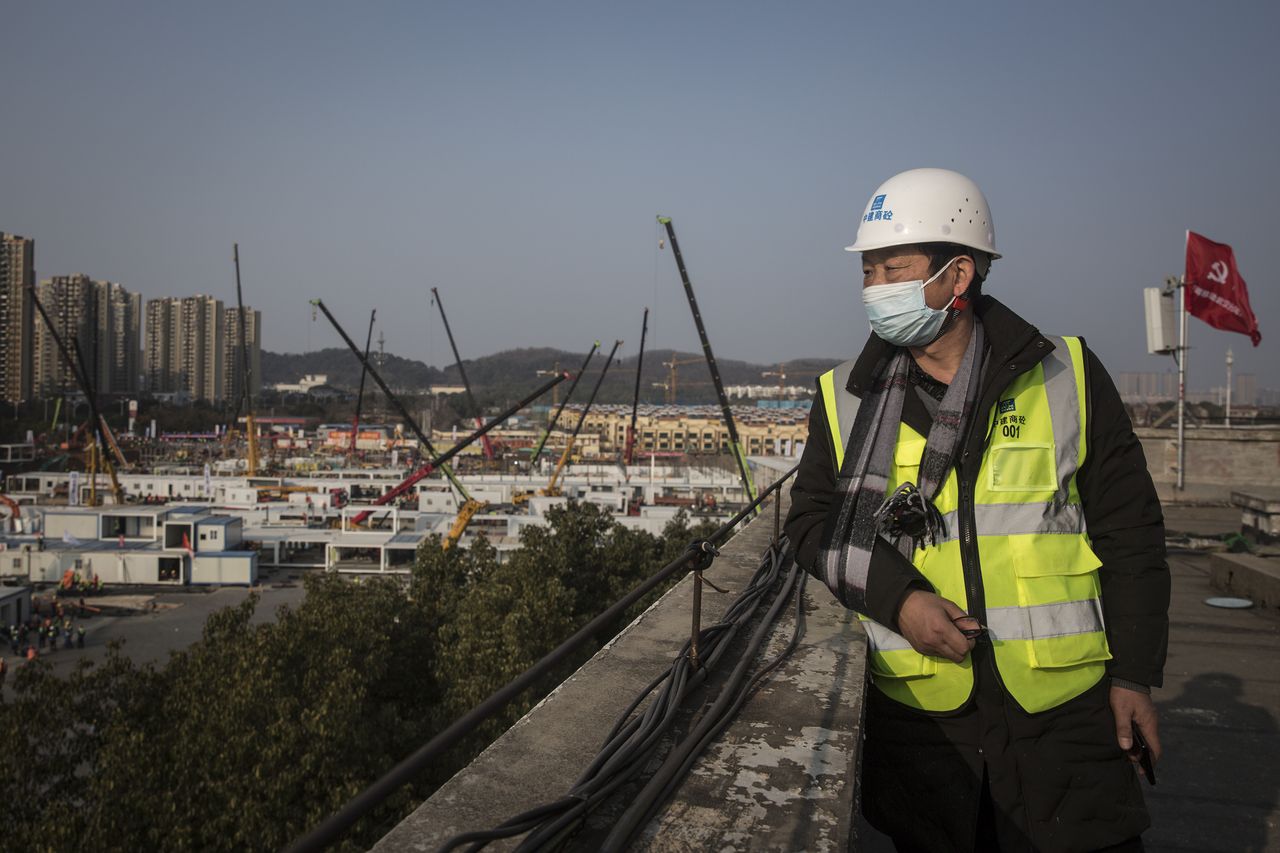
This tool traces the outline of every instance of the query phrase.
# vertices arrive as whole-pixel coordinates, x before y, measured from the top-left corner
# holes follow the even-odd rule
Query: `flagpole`
[[[1225,420],[1225,427],[1229,429],[1231,425],[1232,376],[1233,355],[1232,350],[1228,347],[1226,358],[1226,379]]]
[[[1186,280],[1185,275],[1178,280],[1177,288],[1180,310],[1179,318],[1178,401],[1178,449],[1176,491],[1183,491],[1185,487],[1184,475],[1186,462],[1185,431],[1185,402],[1186,364],[1188,352],[1187,341],[1188,327],[1186,305]]]

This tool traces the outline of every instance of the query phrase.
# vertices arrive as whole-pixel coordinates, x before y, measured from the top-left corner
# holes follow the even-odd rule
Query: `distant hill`
[[[538,369],[576,371],[587,353],[573,353],[551,348],[520,348],[464,361],[466,372],[481,405],[517,400],[547,380],[536,375]],[[704,403],[716,400],[709,372],[702,355],[665,349],[645,352],[640,400],[655,403],[664,401],[665,389],[653,384],[669,382],[670,371],[663,362],[696,360],[677,368],[677,394],[679,403]],[[330,385],[354,391],[360,381],[360,364],[346,349],[330,348],[305,354],[262,353],[263,384],[298,381],[304,374],[326,374]],[[460,384],[460,377],[455,365],[441,369],[388,353],[380,373],[394,389],[422,393],[431,384]],[[634,353],[612,365],[596,400],[605,403],[629,403],[634,393],[636,357]],[[721,375],[726,385],[770,385],[778,383],[776,377],[761,377],[763,372],[776,370],[778,366],[727,359],[718,359]],[[785,363],[786,384],[812,387],[817,376],[837,363],[838,359],[801,359]],[[586,400],[612,343],[602,342],[601,350],[594,357],[573,398]]]
[[[355,391],[360,384],[361,366],[347,348],[328,348],[308,353],[274,353],[263,349],[261,360],[264,387],[279,383],[296,383],[306,374],[326,374],[330,385]],[[442,372],[419,361],[407,359],[387,353],[384,366],[378,369],[381,375],[393,389],[424,389],[429,385],[447,382]]]

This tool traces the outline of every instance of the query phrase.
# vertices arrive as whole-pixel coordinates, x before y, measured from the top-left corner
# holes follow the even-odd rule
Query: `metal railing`
[[[701,615],[701,573],[719,552],[717,548],[740,523],[752,516],[766,499],[777,492],[798,470],[798,463],[764,490],[747,506],[705,539],[693,542],[683,554],[659,570],[585,625],[528,669],[496,691],[398,764],[309,832],[295,840],[286,850],[290,853],[322,850],[336,841],[359,820],[374,810],[402,786],[409,783],[431,763],[477,729],[484,722],[549,673],[649,592],[684,568],[695,572],[695,598],[693,610],[693,644],[690,650],[694,662]],[[781,526],[780,500],[774,504],[773,541],[778,541]]]

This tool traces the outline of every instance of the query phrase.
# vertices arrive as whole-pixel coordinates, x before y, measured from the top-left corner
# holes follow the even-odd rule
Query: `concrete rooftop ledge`
[[[641,835],[633,849],[657,851],[776,849],[797,850],[848,850],[852,847],[866,662],[864,635],[855,618],[819,584],[809,583],[804,596],[805,634],[793,654],[746,703],[735,721],[708,747],[674,796]],[[648,683],[667,667],[690,630],[692,580],[687,577],[375,845],[376,853],[433,850],[456,833],[491,828],[511,816],[564,794],[592,758],[618,715]],[[713,623],[754,572],[772,535],[773,513],[771,506],[729,542],[707,576],[730,595],[704,590],[702,625]],[[570,850],[592,850],[600,843],[628,798],[625,787],[618,798],[600,809],[570,844]],[[788,644],[794,628],[795,606],[787,607],[760,655],[769,661]],[[721,663],[710,688],[713,692],[732,666]],[[512,849],[509,841],[488,849]]]
[[[1256,605],[1266,608],[1280,608],[1280,561],[1246,554],[1214,554],[1209,558],[1210,580],[1213,587],[1226,593],[1251,599]]]

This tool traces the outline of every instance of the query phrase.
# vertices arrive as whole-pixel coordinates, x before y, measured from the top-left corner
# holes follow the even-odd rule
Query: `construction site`
[[[226,421],[192,432],[138,431],[133,406],[124,431],[113,430],[79,343],[30,289],[29,296],[79,393],[67,416],[86,410],[87,418],[58,432],[59,404],[48,432],[0,448],[5,509],[0,576],[38,588],[80,577],[115,586],[257,585],[265,573],[319,571],[355,574],[407,574],[424,542],[448,549],[484,536],[502,558],[520,546],[521,530],[545,523],[547,510],[572,500],[594,503],[625,527],[657,534],[680,512],[695,520],[724,521],[755,498],[754,471],[763,465],[771,481],[778,474],[770,457],[798,457],[807,434],[807,407],[730,404],[669,219],[662,218],[706,355],[663,362],[662,403],[640,402],[655,390],[641,382],[649,310],[641,318],[631,405],[596,404],[600,387],[619,362],[620,339],[605,350],[597,340],[575,371],[537,370],[539,384],[500,413],[481,410],[438,290],[432,287],[432,301],[454,357],[462,417],[450,423],[427,423],[389,386],[371,352],[376,312],[372,312],[362,348],[321,300],[312,301],[313,315],[323,317],[361,368],[354,415],[349,423],[316,423],[305,418],[265,416],[256,411],[253,336],[241,329],[235,360],[237,397]],[[719,406],[677,404],[682,366],[684,387],[709,384],[689,371],[707,369]],[[233,259],[239,322],[246,321],[238,244]],[[784,399],[785,364],[760,376],[777,380],[777,399]],[[386,422],[372,422],[364,407],[376,396]]]

